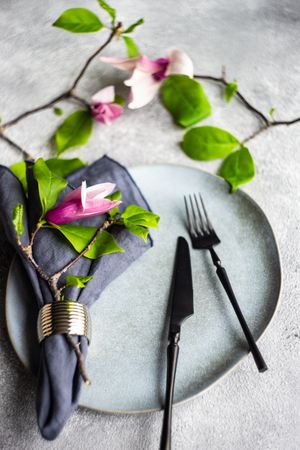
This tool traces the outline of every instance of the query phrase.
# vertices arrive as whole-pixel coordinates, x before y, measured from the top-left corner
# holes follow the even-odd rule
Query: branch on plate
[[[274,120],[268,117],[251,103],[247,100],[245,96],[238,90],[234,94],[238,98],[245,107],[259,118],[262,123],[262,125],[255,131],[253,133],[242,140],[242,144],[250,141],[263,132],[273,127],[278,126],[289,126],[300,122],[300,117],[289,120]],[[194,78],[204,80],[215,82],[224,86],[225,87],[231,83],[226,80],[226,74],[224,69],[222,69],[222,75],[219,77],[208,75],[204,75],[198,74],[194,75]]]

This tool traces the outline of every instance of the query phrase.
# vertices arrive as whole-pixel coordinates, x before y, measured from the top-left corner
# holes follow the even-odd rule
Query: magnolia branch
[[[85,384],[89,385],[92,383],[91,382],[86,371],[84,359],[82,352],[80,350],[80,342],[75,343],[71,335],[69,334],[65,334],[65,337],[68,343],[72,349],[74,351],[77,358],[78,365],[81,376]]]
[[[25,159],[33,159],[31,155],[18,144],[4,134],[5,130],[21,121],[29,116],[52,107],[60,101],[68,99],[73,99],[80,103],[84,106],[89,108],[89,103],[83,99],[76,95],[76,89],[79,83],[85,74],[92,61],[107,47],[114,37],[118,35],[118,33],[122,26],[121,22],[118,23],[111,31],[108,37],[104,43],[89,57],[72,83],[70,88],[45,103],[41,105],[26,111],[20,114],[14,118],[4,123],[0,127],[0,138],[20,152]]]
[[[260,134],[270,128],[277,126],[283,126],[281,125],[289,126],[300,122],[300,117],[294,119],[288,120],[281,120],[279,121],[269,118],[262,112],[247,100],[243,94],[238,90],[234,93],[237,97],[246,108],[257,116],[261,120],[262,124],[258,129],[246,138],[242,140],[242,144],[246,143],[253,139]],[[203,80],[212,81],[222,85],[225,87],[230,84],[226,79],[225,70],[222,70],[222,76],[218,77],[207,75],[195,74],[194,78]]]
[[[110,219],[105,220],[101,226],[97,229],[93,237],[87,246],[72,260],[64,267],[59,271],[52,276],[58,279],[59,279],[63,273],[67,272],[70,268],[78,262],[80,258],[84,256],[91,248],[96,241],[101,232],[108,229],[111,225],[115,223],[114,219],[110,218]]]
[[[23,255],[42,279],[46,282],[55,301],[60,301],[62,290],[67,286],[58,287],[58,283],[62,275],[66,272],[82,257],[88,252],[96,241],[102,231],[106,230],[115,223],[114,219],[109,218],[104,221],[97,229],[93,237],[81,252],[60,270],[52,275],[48,275],[39,264],[38,264],[33,255],[33,244],[37,233],[42,228],[42,224],[39,222],[34,231],[32,232],[28,246],[23,245],[19,237],[17,243]],[[66,340],[75,353],[77,358],[79,370],[83,380],[87,384],[92,384],[86,372],[83,355],[80,350],[80,343],[75,343],[71,335],[65,333]]]

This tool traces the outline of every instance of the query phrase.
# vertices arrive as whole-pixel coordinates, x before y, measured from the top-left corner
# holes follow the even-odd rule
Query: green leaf
[[[108,13],[112,19],[112,25],[116,24],[115,23],[116,17],[116,10],[109,5],[103,0],[98,0],[100,7]]]
[[[148,237],[149,231],[146,227],[154,228],[158,228],[159,216],[151,212],[136,205],[129,205],[121,215],[121,224],[125,226],[129,231],[139,236],[146,242]]]
[[[66,286],[75,286],[79,288],[85,288],[87,283],[92,279],[93,279],[93,276],[84,276],[72,275],[68,275],[66,278]]]
[[[275,118],[273,116],[276,110],[274,107],[271,107],[268,113],[271,119]]]
[[[126,102],[126,101],[122,96],[118,95],[116,95],[114,101],[114,103],[116,103],[123,107],[125,106]]]
[[[53,110],[54,114],[58,116],[62,116],[63,114],[63,110],[59,107],[54,107]]]
[[[45,161],[49,169],[58,176],[63,178],[78,169],[87,165],[84,162],[78,158],[68,159],[52,158]],[[10,169],[20,181],[24,190],[26,194],[28,189],[27,183],[26,170],[26,164],[23,160],[10,166]]]
[[[85,110],[80,110],[73,113],[65,119],[65,120],[59,127],[56,132],[55,137],[58,155],[70,148],[85,145],[88,141],[92,131],[93,121],[90,112]]]
[[[24,230],[23,218],[24,210],[24,205],[19,203],[15,206],[15,207],[13,211],[13,220],[12,220],[18,239],[23,234]]]
[[[208,126],[203,126],[199,127],[196,127],[189,130],[185,133],[181,146],[186,155],[193,159],[206,161],[225,157],[240,146],[239,140],[227,131],[216,127]]]
[[[96,32],[102,29],[103,25],[102,23],[96,14],[89,10],[84,8],[72,8],[63,12],[59,18],[53,23],[53,26],[75,33],[83,33]]]
[[[236,191],[238,186],[246,183],[253,179],[255,175],[255,167],[253,159],[248,149],[243,147],[231,154],[224,160],[219,172],[219,175],[225,179],[232,187],[232,192]]]
[[[21,161],[10,166],[10,169],[19,180],[21,183],[25,193],[27,193],[28,189],[26,173],[26,165],[25,161]]]
[[[49,169],[58,176],[64,178],[71,173],[78,169],[86,166],[87,165],[83,161],[78,158],[68,159],[52,158],[45,161]]]
[[[149,232],[150,231],[146,228],[145,227],[132,224],[130,221],[125,221],[127,222],[124,222],[125,227],[131,232],[142,238],[146,243],[148,238]]]
[[[117,191],[105,197],[108,199],[112,201],[116,201],[121,200],[122,196],[122,193],[119,191]],[[111,216],[109,217],[114,217],[118,214],[119,210],[119,208],[117,205],[116,207],[112,209],[107,213]]]
[[[127,49],[127,53],[129,58],[132,58],[140,55],[140,52],[138,48],[133,39],[127,36],[122,36],[123,39]]]
[[[117,191],[111,194],[106,196],[105,198],[110,200],[113,201],[117,201],[122,199],[122,195],[121,191]]]
[[[59,194],[64,190],[67,185],[67,181],[55,175],[48,167],[45,161],[40,157],[35,163],[33,168],[34,176],[38,184],[39,195],[42,208],[42,215],[44,216],[46,212],[54,206],[57,200]]]
[[[54,225],[65,237],[71,244],[78,253],[82,252],[93,238],[97,230],[97,227],[88,227],[76,225],[65,224],[63,225]],[[112,235],[108,232],[104,230],[98,236],[95,242],[91,248],[84,256],[90,259],[95,259],[101,256],[108,254],[119,252],[125,252],[117,243]]]
[[[142,18],[138,20],[129,26],[123,33],[132,33],[135,29],[137,27],[143,24],[144,23],[144,19]]]
[[[188,127],[202,120],[211,114],[211,106],[201,85],[196,81],[185,75],[174,74],[167,77],[162,86],[162,101],[165,107],[171,114],[176,122],[183,127]]]
[[[224,91],[225,91],[225,98],[227,103],[229,103],[231,99],[237,91],[238,90],[238,86],[236,80],[235,80],[232,82],[227,84]]]

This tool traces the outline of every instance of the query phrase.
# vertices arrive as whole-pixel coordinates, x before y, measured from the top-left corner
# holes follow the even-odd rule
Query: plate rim
[[[272,323],[281,304],[282,300],[282,260],[277,239],[270,221],[265,213],[258,203],[246,192],[238,187],[237,193],[248,200],[260,213],[264,218],[270,229],[275,246],[278,261],[279,281],[277,300],[272,314],[266,326],[256,340],[257,343],[264,335]],[[5,295],[5,324],[10,342],[17,357],[27,371],[36,378],[34,374],[26,364],[16,349],[15,341],[10,331],[11,329],[8,322],[8,291],[15,265],[19,256],[15,254],[10,264],[6,282]],[[215,178],[225,186],[229,185],[223,178],[204,169],[182,164],[170,163],[153,163],[149,164],[141,164],[128,167],[129,174],[134,177],[130,170],[152,167],[174,167],[188,169],[201,172],[210,177]],[[102,409],[86,405],[79,400],[78,407],[84,408],[89,410],[108,415],[144,415],[164,410],[162,405],[161,408],[150,408],[143,410],[118,410]],[[232,367],[227,370],[212,383],[200,391],[186,398],[173,403],[173,407],[177,408],[181,405],[193,400],[199,397],[221,381],[234,370],[238,367],[245,358],[249,357],[250,351],[246,352]]]

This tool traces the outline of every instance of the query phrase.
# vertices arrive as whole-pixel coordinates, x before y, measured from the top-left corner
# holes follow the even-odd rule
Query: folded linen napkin
[[[67,343],[64,336],[57,334],[48,337],[41,342],[40,364],[39,368],[37,394],[37,418],[39,427],[43,437],[50,440],[55,439],[78,403],[81,383],[81,377],[78,369],[77,360],[74,352]],[[116,227],[112,232],[120,246],[126,249],[124,253],[110,254],[96,260],[91,260],[83,257],[71,268],[71,273],[83,275],[93,275],[93,278],[84,289],[78,289],[74,287],[67,288],[64,293],[66,298],[76,300],[88,306],[98,299],[101,292],[110,282],[128,268],[130,264],[144,253],[152,244],[151,237],[146,245],[139,237],[120,227]],[[39,215],[39,202],[36,182],[29,175],[33,171],[28,170],[28,198],[26,199],[20,182],[7,167],[0,166],[0,218],[8,239],[20,255],[20,250],[16,244],[15,233],[12,223],[12,212],[17,202],[26,205],[26,213],[24,219],[25,230],[21,239],[24,244],[28,243],[28,239]],[[108,181],[115,183],[122,194],[122,205],[135,204],[149,210],[149,206],[126,168],[105,155],[90,166],[79,169],[68,177],[69,186],[65,189],[77,188],[84,179],[90,185]],[[43,267],[48,274],[52,274],[66,265],[76,254],[69,243],[59,234],[52,229],[42,228],[37,235],[34,246],[34,255],[37,262]],[[36,273],[29,263],[21,254],[21,258],[31,281],[36,298],[31,300],[37,302],[39,309],[45,304],[53,301],[51,294],[45,282],[37,277]],[[99,217],[93,217],[77,222],[89,226],[95,226],[99,224]],[[82,353],[86,356],[88,346],[86,337],[78,337]]]

